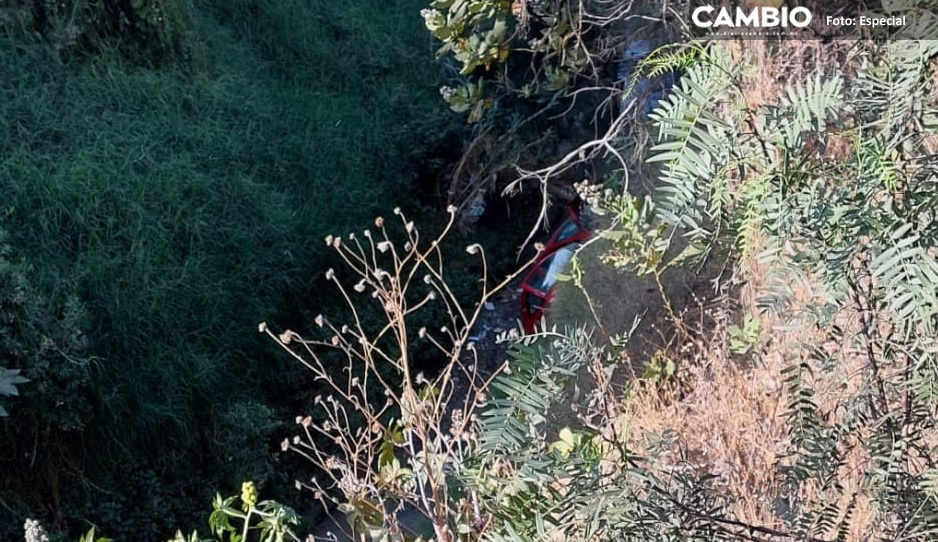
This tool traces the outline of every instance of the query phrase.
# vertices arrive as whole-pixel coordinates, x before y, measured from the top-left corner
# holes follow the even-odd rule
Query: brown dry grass
[[[633,445],[640,448],[656,445],[658,440],[649,440],[645,436],[669,433],[675,436],[664,462],[665,468],[688,464],[698,471],[716,476],[715,487],[732,499],[732,513],[741,521],[783,530],[797,515],[798,503],[813,501],[820,497],[820,488],[807,484],[791,495],[778,468],[787,463],[786,454],[790,445],[785,415],[789,399],[781,371],[788,363],[785,357],[802,355],[800,345],[818,341],[815,331],[793,331],[783,328],[779,319],[763,314],[759,318],[763,331],[762,355],[756,360],[731,354],[725,324],[717,320],[700,318],[717,326],[706,329],[687,329],[685,322],[674,329],[682,337],[657,355],[677,358],[680,372],[676,385],[634,385],[627,401]],[[848,541],[868,541],[875,514],[869,499],[861,492],[861,479],[868,461],[860,445],[844,450],[847,459],[841,471],[841,481],[845,488],[842,506],[845,510],[850,496],[857,493],[856,513],[848,534]],[[849,365],[829,374],[817,376],[813,383],[821,411],[832,413],[834,422],[844,398],[855,391],[863,384],[864,372],[862,356],[848,354]],[[754,281],[746,284],[740,293],[739,313],[757,315],[754,300],[763,284]],[[752,269],[754,278],[765,277],[765,269]],[[814,293],[801,290],[806,299],[813,297]],[[824,345],[835,350],[844,345]]]

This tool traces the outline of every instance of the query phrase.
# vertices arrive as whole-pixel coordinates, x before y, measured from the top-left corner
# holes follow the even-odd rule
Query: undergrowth
[[[252,477],[262,484],[285,485],[270,450],[283,412],[290,412],[305,380],[270,369],[282,367],[250,330],[263,318],[298,320],[328,260],[317,244],[322,231],[349,228],[391,201],[405,201],[416,176],[411,168],[417,150],[447,132],[449,119],[436,95],[437,71],[417,14],[420,2],[384,3],[365,0],[340,5],[324,2],[220,2],[204,0],[187,5],[186,38],[191,55],[155,66],[131,59],[123,48],[107,40],[83,55],[68,55],[45,33],[0,32],[0,158],[0,216],[13,254],[31,267],[31,286],[54,297],[74,293],[87,315],[84,331],[93,361],[90,400],[93,416],[66,456],[37,466],[35,454],[8,460],[11,445],[2,444],[5,473],[47,469],[52,479],[33,484],[27,474],[4,479],[1,514],[23,517],[28,512],[51,519],[55,528],[71,528],[79,518],[99,524],[120,539],[127,533],[162,535],[170,525],[186,528],[195,517],[184,497]],[[18,419],[15,399],[1,439],[33,441],[32,434],[49,430],[50,419]],[[162,518],[153,518],[139,508],[138,498],[173,504]],[[36,367],[16,358],[10,367],[33,379]],[[43,388],[26,384],[20,390],[24,397],[41,393]],[[78,408],[72,397],[57,397],[65,409]]]

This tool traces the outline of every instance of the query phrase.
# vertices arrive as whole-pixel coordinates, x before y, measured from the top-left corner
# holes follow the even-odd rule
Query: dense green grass
[[[0,215],[14,253],[34,265],[33,286],[53,293],[74,290],[89,312],[98,410],[93,435],[84,445],[87,473],[108,472],[120,477],[114,458],[145,463],[170,478],[192,474],[173,468],[223,455],[218,432],[253,428],[224,428],[219,418],[225,411],[264,395],[259,383],[272,376],[262,364],[264,347],[255,330],[256,322],[286,318],[291,309],[316,300],[294,298],[313,292],[323,266],[322,236],[363,225],[371,217],[409,199],[414,152],[453,119],[436,95],[437,71],[418,12],[424,1],[200,0],[190,12],[191,59],[154,68],[137,66],[108,51],[80,61],[63,62],[48,45],[10,36],[0,39]]]

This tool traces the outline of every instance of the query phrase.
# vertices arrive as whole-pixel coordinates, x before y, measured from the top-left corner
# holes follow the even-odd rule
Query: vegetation
[[[934,386],[932,332],[935,322],[936,263],[930,214],[935,196],[934,131],[933,60],[938,51],[932,42],[899,41],[858,50],[848,90],[838,74],[818,74],[782,88],[777,104],[748,107],[728,58],[715,48],[687,73],[682,84],[655,114],[663,141],[652,149],[652,159],[663,163],[656,218],[672,228],[659,246],[663,247],[680,232],[690,241],[683,255],[696,262],[713,250],[725,250],[742,262],[757,255],[767,274],[757,306],[772,319],[778,368],[784,387],[788,446],[777,458],[779,493],[791,506],[787,522],[798,538],[827,540],[852,534],[860,539],[926,539],[934,536],[936,520],[931,492]],[[843,384],[836,403],[823,406],[819,399],[835,381]],[[733,116],[721,115],[717,103],[737,106]],[[781,339],[797,331],[798,340],[793,344]],[[741,280],[753,280],[742,270]]]
[[[299,321],[328,261],[316,242],[323,230],[357,224],[391,200],[413,207],[433,206],[432,198],[410,199],[419,151],[446,137],[450,120],[436,93],[437,71],[418,17],[419,3],[337,5],[327,2],[76,2],[3,5],[0,21],[0,72],[7,74],[0,82],[0,189],[3,193],[3,374],[21,395],[2,399],[9,416],[0,427],[4,474],[0,487],[0,526],[16,529],[28,512],[59,528],[72,529],[89,520],[116,538],[159,536],[174,527],[194,528],[196,505],[217,487],[228,487],[250,477],[282,494],[293,480],[278,471],[273,454],[282,422],[312,390],[251,332],[259,320]],[[165,24],[170,9],[181,18],[164,55],[155,53],[157,28],[142,20],[150,8],[162,10],[155,22]],[[156,518],[139,507],[139,502],[162,502],[168,511]],[[60,33],[78,32],[75,42],[61,48]],[[292,377],[286,382],[272,368]]]
[[[303,502],[317,501],[352,539],[374,542],[788,540],[930,540],[938,534],[935,331],[938,324],[938,250],[935,226],[938,132],[935,42],[916,40],[841,43],[763,42],[743,49],[732,41],[676,43],[629,57],[631,35],[673,33],[668,19],[632,2],[442,0],[421,4],[233,1],[74,2],[7,6],[0,22],[0,70],[22,76],[0,82],[0,124],[5,231],[0,258],[0,431],[3,468],[18,474],[0,479],[0,511],[21,521],[29,541],[55,537],[101,542],[100,531],[121,539],[234,542],[300,540],[300,514],[284,505],[286,480],[295,479]],[[552,199],[581,198],[600,216],[602,227],[570,268],[566,291],[582,291],[582,305],[558,303],[541,332],[527,338],[500,329],[506,362],[476,336],[488,306],[523,270],[505,274],[503,263],[521,237],[492,251],[467,235],[499,193],[516,193],[534,186],[534,222],[543,222]],[[429,210],[440,201],[412,196],[427,182],[412,168],[426,160],[423,175],[453,174],[438,199],[451,203],[438,230]],[[200,538],[193,502],[245,480],[240,496],[214,498],[208,539]],[[420,9],[450,78],[442,89],[416,15]],[[463,153],[432,159],[414,148],[455,143]],[[511,229],[533,241],[538,229],[514,217]],[[472,129],[463,133],[442,106],[465,115]],[[929,12],[913,11],[915,24],[938,26]],[[359,228],[396,201],[394,216]],[[281,421],[294,416],[298,435],[289,436]],[[323,231],[359,232],[318,242]],[[665,96],[653,89],[674,81]]]

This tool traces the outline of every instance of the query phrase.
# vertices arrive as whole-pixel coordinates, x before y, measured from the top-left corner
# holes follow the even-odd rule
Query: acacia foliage
[[[738,261],[753,258],[770,267],[768,285],[759,302],[760,308],[782,322],[779,329],[803,329],[811,339],[795,345],[779,345],[788,365],[784,368],[790,447],[778,466],[793,506],[790,527],[800,538],[830,540],[847,536],[860,500],[873,503],[874,518],[866,518],[866,536],[887,539],[931,539],[938,531],[938,502],[935,491],[935,414],[938,409],[935,332],[938,319],[938,239],[934,216],[938,187],[938,163],[934,154],[938,123],[935,98],[931,91],[938,45],[928,41],[899,40],[875,46],[859,45],[849,78],[821,72],[787,84],[776,102],[747,106],[738,69],[718,47],[699,46],[697,60],[652,116],[659,133],[648,159],[660,165],[657,190],[645,203],[621,197],[619,218],[631,234],[618,234],[613,260],[636,269],[699,263],[712,256]],[[814,387],[821,374],[831,377],[859,363],[864,382],[835,405],[822,406]],[[664,258],[681,237],[687,248],[670,261]],[[851,475],[846,467],[850,458],[865,457],[859,472]],[[808,284],[815,295],[806,302],[799,284]],[[922,24],[936,24],[924,14]]]

